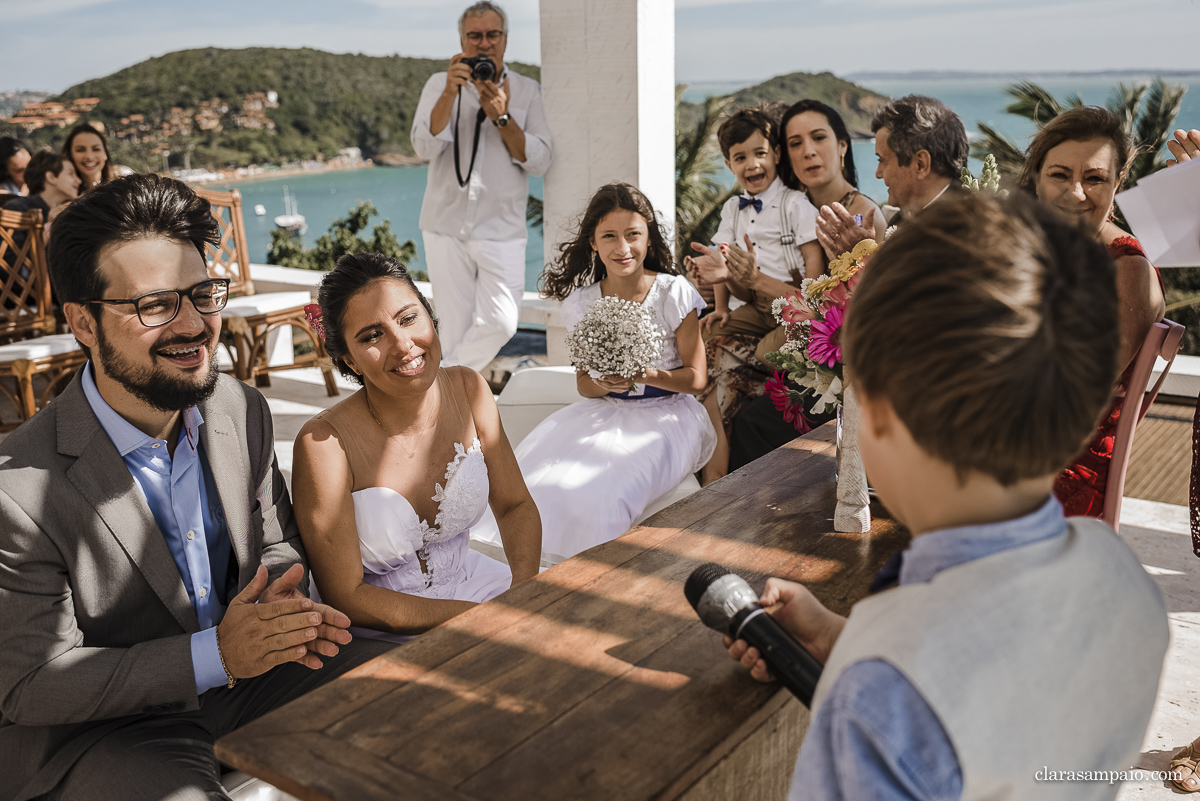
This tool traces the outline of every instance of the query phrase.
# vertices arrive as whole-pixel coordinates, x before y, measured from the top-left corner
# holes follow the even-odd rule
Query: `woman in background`
[[[1095,437],[1056,481],[1054,491],[1069,516],[1102,516],[1114,439],[1133,362],[1150,327],[1164,316],[1165,306],[1162,279],[1146,257],[1141,245],[1113,222],[1114,197],[1125,182],[1136,149],[1117,115],[1100,107],[1084,107],[1068,110],[1047,123],[1030,143],[1018,186],[1076,222],[1106,246],[1116,264],[1121,331],[1120,363],[1123,370],[1115,398]]]
[[[82,182],[80,190],[81,194],[94,187],[112,180],[117,174],[111,161],[106,138],[99,130],[86,123],[75,126],[68,135],[62,150],[63,154],[71,160]]]
[[[16,195],[23,195],[27,193],[24,174],[31,156],[27,148],[16,137],[0,137],[0,192]]]
[[[777,170],[783,183],[791,189],[805,191],[815,209],[838,202],[853,215],[862,214],[866,228],[873,220],[877,239],[881,241],[887,226],[882,212],[874,202],[858,191],[856,170],[849,132],[843,120],[836,110],[818,100],[804,99],[792,105],[783,114],[780,128],[783,141],[783,150]],[[835,257],[841,254],[826,254]]]

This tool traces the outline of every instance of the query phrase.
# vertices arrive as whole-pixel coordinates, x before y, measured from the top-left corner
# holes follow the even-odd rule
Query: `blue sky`
[[[676,7],[676,80],[681,81],[756,80],[798,70],[835,72],[932,70],[1027,71],[1154,69],[1200,71],[1200,0],[921,0],[902,2],[883,0],[678,0]],[[458,51],[455,21],[465,3],[430,0],[213,0],[186,3],[173,0],[0,0],[0,52],[4,52],[0,89],[61,89],[172,50],[196,47],[309,46],[336,52],[446,57]],[[502,1],[510,16],[509,58],[539,62],[538,0]]]

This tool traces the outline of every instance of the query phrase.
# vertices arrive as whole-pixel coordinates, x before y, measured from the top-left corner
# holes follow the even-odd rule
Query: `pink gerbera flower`
[[[800,434],[808,433],[812,426],[803,414],[804,408],[802,403],[796,402],[792,399],[793,392],[788,389],[780,372],[775,370],[773,378],[765,380],[765,389],[778,411],[782,413],[784,421],[793,425]]]
[[[808,349],[808,356],[818,364],[823,364],[831,368],[842,360],[842,352],[839,339],[839,335],[844,319],[844,310],[836,306],[828,309],[824,320],[814,320],[811,324],[811,331]]]

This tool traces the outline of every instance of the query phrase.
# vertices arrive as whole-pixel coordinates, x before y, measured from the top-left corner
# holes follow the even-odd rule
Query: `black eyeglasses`
[[[203,281],[183,290],[161,290],[130,299],[95,299],[89,302],[109,305],[130,304],[134,305],[140,321],[145,327],[158,327],[170,323],[177,315],[181,307],[183,296],[188,295],[198,313],[208,315],[218,313],[226,306],[229,294],[229,279],[219,278]]]
[[[464,38],[471,43],[476,45],[480,44],[485,36],[490,43],[495,43],[505,36],[505,31],[497,30],[492,30],[485,33],[475,31],[464,33]]]

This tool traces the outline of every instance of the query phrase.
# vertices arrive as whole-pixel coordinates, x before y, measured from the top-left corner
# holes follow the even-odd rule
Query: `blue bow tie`
[[[756,213],[761,213],[763,206],[762,199],[739,196],[739,211],[744,209],[748,206],[753,206]]]

